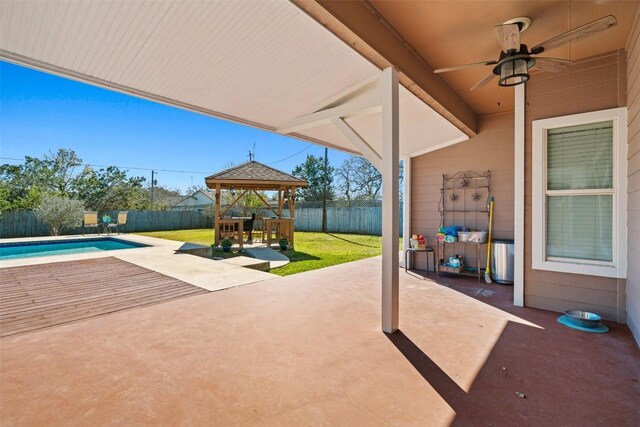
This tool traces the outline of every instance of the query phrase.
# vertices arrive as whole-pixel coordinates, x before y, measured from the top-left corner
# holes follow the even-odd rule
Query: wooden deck
[[[147,305],[156,304],[183,297],[207,293],[208,291],[181,281],[118,259],[109,257],[105,258],[8,268],[4,269],[0,272],[0,337],[17,334]]]

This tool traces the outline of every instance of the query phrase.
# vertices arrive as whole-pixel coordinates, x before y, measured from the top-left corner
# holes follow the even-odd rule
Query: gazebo
[[[214,222],[215,237],[214,245],[219,246],[221,238],[226,238],[241,247],[243,246],[243,218],[233,218],[224,216],[247,192],[252,192],[275,214],[270,218],[264,218],[262,226],[263,238],[268,246],[284,237],[288,239],[290,246],[294,246],[295,190],[307,186],[306,180],[301,179],[253,160],[219,172],[205,178],[205,182],[208,188],[215,189]],[[221,202],[221,190],[237,191],[237,195],[229,205],[222,211]],[[272,207],[259,191],[277,191],[277,210]],[[283,218],[283,212],[286,203],[289,208],[289,217]]]

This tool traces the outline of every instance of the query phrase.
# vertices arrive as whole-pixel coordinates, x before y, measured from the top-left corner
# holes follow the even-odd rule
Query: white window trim
[[[606,110],[532,121],[532,129],[532,246],[532,269],[626,279],[627,269],[627,123],[627,108],[615,108]],[[613,181],[614,188],[613,203],[613,262],[562,260],[550,260],[545,257],[546,219],[546,200],[545,193],[546,171],[545,159],[547,129],[599,122],[613,120],[613,154],[614,158]]]

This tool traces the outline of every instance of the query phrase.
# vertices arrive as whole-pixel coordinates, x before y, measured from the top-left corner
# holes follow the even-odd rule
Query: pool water
[[[146,245],[113,238],[97,238],[93,239],[84,239],[32,242],[0,243],[0,260],[24,258],[69,254],[92,252],[126,249],[145,247]]]

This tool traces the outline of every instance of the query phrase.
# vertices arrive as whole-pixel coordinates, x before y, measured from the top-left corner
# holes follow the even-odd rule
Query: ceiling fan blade
[[[563,70],[574,63],[573,61],[555,58],[536,58],[534,68],[540,71],[555,72],[559,72]]]
[[[617,24],[617,19],[613,15],[609,15],[597,20],[556,36],[541,43],[531,49],[532,53],[537,54],[543,51],[548,51],[564,44],[584,38],[605,30]]]
[[[497,61],[491,60],[487,61],[485,61],[467,64],[464,65],[445,68],[438,69],[434,70],[434,73],[442,73],[451,71],[455,71],[469,68],[479,66],[486,65],[490,65],[497,64]]]
[[[491,73],[488,75],[473,86],[470,90],[475,90],[480,88],[484,86],[493,80],[497,75]]]
[[[520,48],[520,30],[518,24],[502,24],[494,27],[494,31],[502,50],[506,53],[510,51],[518,51]]]

